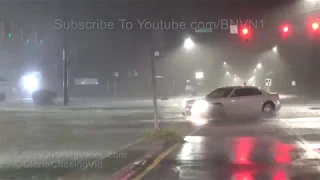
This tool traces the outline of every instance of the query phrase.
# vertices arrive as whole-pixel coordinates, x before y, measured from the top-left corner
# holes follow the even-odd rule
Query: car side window
[[[254,88],[251,88],[251,95],[260,95],[263,93],[259,90]]]
[[[249,96],[250,94],[250,90],[247,89],[247,88],[243,88],[241,89],[237,89],[233,92],[232,97],[236,97]]]
[[[253,88],[241,88],[243,89],[239,89],[235,90],[232,96],[232,97],[236,97],[251,96],[260,95],[263,93],[261,92],[257,89]]]
[[[211,99],[212,98],[221,98],[228,97],[233,90],[233,88],[219,88],[221,89],[217,89],[213,91],[209,94],[208,93],[207,98]]]

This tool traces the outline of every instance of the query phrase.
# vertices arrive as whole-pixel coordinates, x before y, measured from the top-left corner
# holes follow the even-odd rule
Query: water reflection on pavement
[[[159,165],[142,179],[157,179],[161,180],[168,179],[186,179],[217,180],[278,180],[301,179],[308,179],[313,180],[320,179],[319,170],[320,161],[316,160],[311,160],[315,163],[311,166],[308,159],[302,159],[304,153],[294,138],[288,138],[278,125],[268,123],[264,124],[260,123],[254,123],[254,124],[208,127],[203,128],[193,135],[185,137],[186,142],[161,161]]]

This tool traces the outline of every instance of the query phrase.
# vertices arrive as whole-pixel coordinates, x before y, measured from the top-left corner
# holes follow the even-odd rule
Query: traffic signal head
[[[242,27],[240,30],[240,34],[241,38],[245,41],[248,41],[251,37],[251,33],[250,28],[246,27]]]
[[[286,33],[289,31],[289,27],[288,26],[284,26],[283,28],[283,32]]]
[[[317,31],[319,28],[319,23],[317,22],[313,22],[311,27],[313,31]]]
[[[21,41],[24,43],[29,43],[29,40],[27,32],[23,30],[20,31],[21,37]]]
[[[6,37],[11,37],[12,36],[10,28],[10,24],[7,22],[3,22],[1,23],[2,29],[2,34]]]
[[[43,42],[41,34],[40,34],[36,31],[35,30],[34,37],[35,43],[39,43],[42,44]]]
[[[283,25],[282,25],[280,30],[281,32],[282,38],[284,39],[288,38],[288,37],[291,32],[291,26],[289,24],[285,24]]]
[[[242,32],[243,35],[248,35],[249,31],[248,28],[244,27],[241,32]]]
[[[308,30],[310,38],[313,38],[311,39],[318,37],[319,37],[320,33],[320,21],[316,19],[311,19],[310,21],[309,19],[308,26]]]

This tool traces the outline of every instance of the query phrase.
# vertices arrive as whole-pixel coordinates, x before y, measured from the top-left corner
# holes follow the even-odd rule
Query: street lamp
[[[277,52],[278,48],[277,50],[277,46],[274,46],[272,50],[274,51],[272,52]]]
[[[203,79],[204,77],[204,73],[202,72],[196,72],[195,74],[195,78],[198,79]]]
[[[262,67],[261,63],[258,63],[257,66],[258,69],[261,69]]]
[[[248,81],[251,81],[255,79],[255,76],[251,76],[253,77],[250,77]]]
[[[225,75],[230,75],[230,74],[227,70]]]
[[[192,49],[194,47],[194,43],[190,37],[189,36],[186,40],[185,38],[184,44],[184,48],[188,50]]]
[[[228,64],[226,63],[225,61],[223,64],[224,66]]]

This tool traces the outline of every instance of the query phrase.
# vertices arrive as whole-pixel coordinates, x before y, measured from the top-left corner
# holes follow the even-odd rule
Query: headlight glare
[[[206,112],[209,108],[209,103],[207,101],[203,100],[198,100],[200,101],[197,101],[193,104],[191,109],[191,113],[202,113]]]

